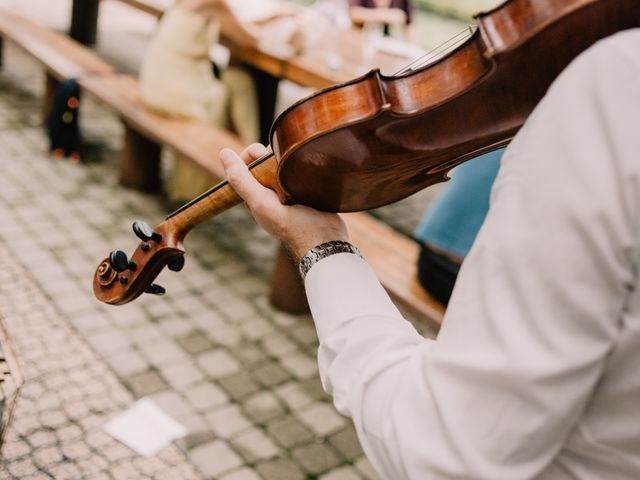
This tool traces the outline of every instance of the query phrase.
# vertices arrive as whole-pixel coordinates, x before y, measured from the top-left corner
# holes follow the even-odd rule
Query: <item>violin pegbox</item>
[[[166,221],[153,229],[145,222],[139,220],[133,223],[133,232],[141,240],[130,259],[123,250],[114,250],[99,265],[94,275],[93,288],[95,296],[100,300],[109,304],[119,305],[127,303],[143,293],[161,295],[165,294],[165,289],[159,285],[152,283],[166,265],[173,271],[180,271],[185,264],[184,251],[181,238],[177,238],[167,227]]]

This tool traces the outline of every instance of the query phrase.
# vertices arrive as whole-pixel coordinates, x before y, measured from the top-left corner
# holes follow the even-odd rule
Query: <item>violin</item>
[[[597,41],[618,31],[640,26],[640,0],[508,0],[495,8],[476,15],[478,27],[472,35],[454,49],[430,64],[388,77],[375,70],[351,81],[324,89],[292,105],[275,120],[270,133],[272,152],[249,166],[258,182],[275,191],[284,204],[301,204],[329,212],[361,211],[389,204],[436,183],[447,180],[449,170],[467,160],[505,145],[511,140],[555,78],[575,57]],[[99,300],[112,304],[125,304],[145,292],[162,294],[164,289],[151,283],[164,267],[178,272],[184,264],[184,240],[191,228],[243,201],[226,182],[222,182],[173,213],[153,229],[143,222],[134,222],[134,231],[141,241],[130,260],[123,251],[114,251],[98,266],[93,279],[94,293]]]

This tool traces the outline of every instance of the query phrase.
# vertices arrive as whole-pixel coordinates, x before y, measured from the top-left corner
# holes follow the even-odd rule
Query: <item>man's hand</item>
[[[344,223],[338,214],[321,212],[311,208],[299,205],[287,206],[281,204],[276,193],[260,184],[249,171],[246,165],[266,154],[266,148],[259,144],[253,144],[243,151],[239,157],[232,150],[224,149],[220,154],[220,159],[226,173],[229,183],[244,200],[258,224],[268,232],[281,240],[293,255],[295,261],[299,261],[308,250],[322,243],[333,240],[343,240],[348,241],[348,234]]]

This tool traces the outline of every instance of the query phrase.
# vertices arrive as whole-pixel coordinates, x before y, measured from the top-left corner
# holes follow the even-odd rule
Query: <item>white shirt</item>
[[[602,41],[581,56],[560,76],[507,150],[493,190],[489,214],[463,266],[437,341],[422,338],[394,307],[366,262],[351,254],[333,255],[316,264],[306,276],[306,290],[320,340],[318,358],[322,382],[340,412],[351,417],[369,460],[383,479],[507,479],[640,479],[640,292],[638,281],[640,231],[640,30],[631,30]]]

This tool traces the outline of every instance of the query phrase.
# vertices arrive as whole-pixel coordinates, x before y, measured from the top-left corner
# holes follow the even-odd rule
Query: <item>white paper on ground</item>
[[[148,457],[153,456],[176,439],[186,435],[187,429],[168,415],[150,399],[144,398],[134,403],[130,408],[104,425],[104,430],[118,440],[139,454]]]

